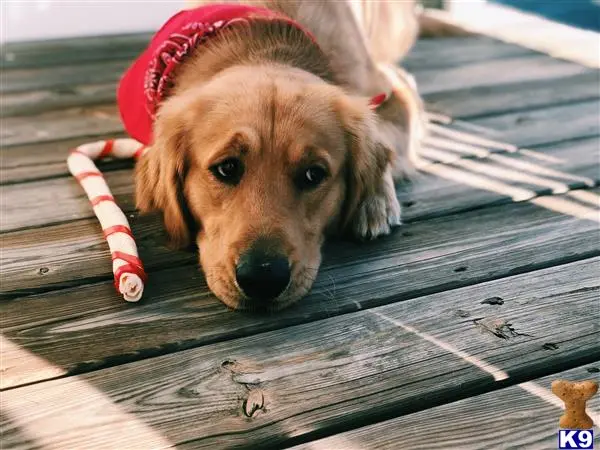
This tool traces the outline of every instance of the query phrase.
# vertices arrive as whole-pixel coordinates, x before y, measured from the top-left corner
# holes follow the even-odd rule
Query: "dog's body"
[[[200,259],[210,287],[230,307],[284,307],[306,294],[313,283],[320,261],[320,248],[327,234],[349,233],[363,239],[386,234],[400,222],[400,208],[395,193],[393,176],[405,179],[411,172],[410,154],[415,150],[420,120],[420,100],[409,80],[380,67],[397,61],[412,46],[418,32],[413,2],[368,2],[273,0],[251,3],[282,14],[299,24],[304,30],[276,21],[257,20],[234,26],[198,47],[178,71],[169,98],[162,102],[156,118],[152,151],[140,161],[137,171],[137,202],[141,210],[161,209],[166,227],[174,241],[182,246],[195,239],[200,251]],[[373,112],[368,100],[383,92],[392,94]]]

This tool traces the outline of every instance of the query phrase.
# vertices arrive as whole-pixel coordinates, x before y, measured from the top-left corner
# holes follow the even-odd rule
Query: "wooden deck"
[[[67,149],[93,139],[123,135],[114,103],[115,81],[148,36],[123,37],[16,45],[4,49],[1,87],[1,325],[2,449],[96,449],[215,448],[393,449],[420,448],[555,448],[561,404],[548,390],[552,379],[598,379],[600,375],[600,204],[599,71],[480,36],[421,41],[405,63],[415,75],[431,110],[453,117],[452,123],[434,124],[423,157],[421,180],[410,193],[401,193],[407,224],[385,239],[366,245],[339,243],[326,247],[325,262],[312,293],[294,308],[272,315],[252,315],[229,311],[208,292],[193,254],[166,250],[157,217],[139,217],[133,207],[131,163],[109,162],[101,166],[118,201],[128,213],[151,279],[141,304],[125,304],[113,290],[109,252],[85,195],[66,170]],[[599,424],[600,395],[588,405]]]

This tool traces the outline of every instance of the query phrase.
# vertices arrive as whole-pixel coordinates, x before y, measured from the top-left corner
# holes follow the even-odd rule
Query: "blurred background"
[[[62,0],[1,0],[2,26],[0,41],[5,42],[52,39],[54,38],[129,33],[155,30],[171,15],[185,6],[185,0],[135,1],[107,0],[68,1]],[[478,22],[494,15],[490,7],[503,7],[515,12],[515,17],[521,11],[544,17],[553,21],[589,30],[600,31],[600,0],[424,0],[424,6],[446,10],[457,17]]]
[[[176,12],[184,8],[184,0],[137,1],[117,0],[78,0],[74,1],[56,0],[0,0],[2,23],[0,38],[2,42],[11,42],[69,37],[132,33],[157,30],[165,20]]]
[[[545,18],[576,27],[594,31],[600,31],[600,0],[493,0],[493,3],[501,4],[545,17]]]

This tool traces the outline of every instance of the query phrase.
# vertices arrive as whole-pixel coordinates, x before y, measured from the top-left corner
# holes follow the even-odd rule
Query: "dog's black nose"
[[[269,254],[261,250],[249,250],[240,258],[236,268],[236,278],[238,285],[245,295],[253,300],[264,301],[273,300],[283,292],[289,284],[291,276],[290,266],[287,258],[278,254]]]

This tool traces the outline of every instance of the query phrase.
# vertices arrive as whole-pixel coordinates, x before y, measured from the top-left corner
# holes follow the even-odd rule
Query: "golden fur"
[[[177,75],[174,91],[160,108],[155,127],[155,143],[136,169],[136,202],[141,211],[162,210],[166,230],[177,247],[197,243],[201,264],[211,290],[230,308],[253,308],[259,306],[244,293],[236,281],[236,267],[242,255],[261,242],[288,259],[292,278],[286,289],[266,306],[271,309],[283,308],[305,295],[313,284],[321,259],[321,245],[328,234],[348,234],[364,240],[388,233],[400,220],[400,209],[393,186],[392,171],[401,178],[410,175],[410,121],[420,101],[412,89],[400,90],[375,113],[368,106],[369,97],[390,89],[389,82],[378,69],[345,2],[267,1],[265,6],[282,11],[311,30],[320,45],[315,47],[304,33],[280,25],[255,22],[250,25],[237,25],[196,50]],[[233,160],[242,173],[235,183],[221,181],[213,171]],[[305,188],[306,177],[314,179],[314,168],[327,174],[320,184]]]

